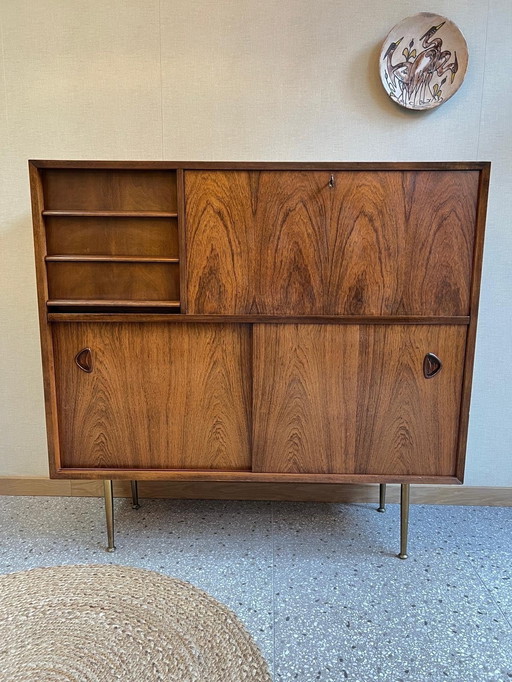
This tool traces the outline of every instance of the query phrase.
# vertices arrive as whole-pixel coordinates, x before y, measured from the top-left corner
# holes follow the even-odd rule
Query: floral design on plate
[[[438,106],[454,95],[464,80],[468,63],[468,53],[466,41],[462,33],[452,21],[440,15],[424,12],[404,19],[393,28],[384,41],[380,56],[380,75],[383,86],[390,97],[400,105],[410,109],[421,110],[430,109]]]

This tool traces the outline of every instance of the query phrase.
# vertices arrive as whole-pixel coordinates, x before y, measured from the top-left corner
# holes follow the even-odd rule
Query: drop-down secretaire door
[[[236,314],[402,316],[468,316],[479,176],[478,171],[339,171],[290,171],[206,170],[185,172],[187,295],[188,313]]]

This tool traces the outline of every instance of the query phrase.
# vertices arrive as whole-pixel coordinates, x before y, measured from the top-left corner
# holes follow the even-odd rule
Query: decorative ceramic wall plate
[[[458,90],[464,79],[468,62],[467,44],[462,33],[453,22],[442,16],[430,13],[420,13],[403,20],[392,29],[384,42],[380,57],[380,76],[384,87],[389,96],[397,103],[409,109],[422,110],[434,108],[446,101]]]

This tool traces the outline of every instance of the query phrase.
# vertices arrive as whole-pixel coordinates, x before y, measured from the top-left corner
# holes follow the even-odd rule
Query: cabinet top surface
[[[199,169],[222,170],[232,169],[247,170],[375,170],[395,170],[399,171],[412,170],[479,170],[491,167],[489,161],[462,162],[337,162],[333,161],[311,162],[242,161],[214,161],[118,161],[96,160],[39,160],[29,160],[29,164],[37,168],[82,168],[117,169]]]

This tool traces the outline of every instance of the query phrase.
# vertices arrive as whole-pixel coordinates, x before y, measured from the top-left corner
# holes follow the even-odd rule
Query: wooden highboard
[[[308,483],[370,482],[382,484],[393,482],[402,484],[402,559],[405,555],[409,483],[455,483],[463,480],[485,219],[490,164],[486,163],[265,163],[29,161],[30,170],[50,468],[53,478],[103,478],[109,523],[109,548],[113,549],[112,479]]]

